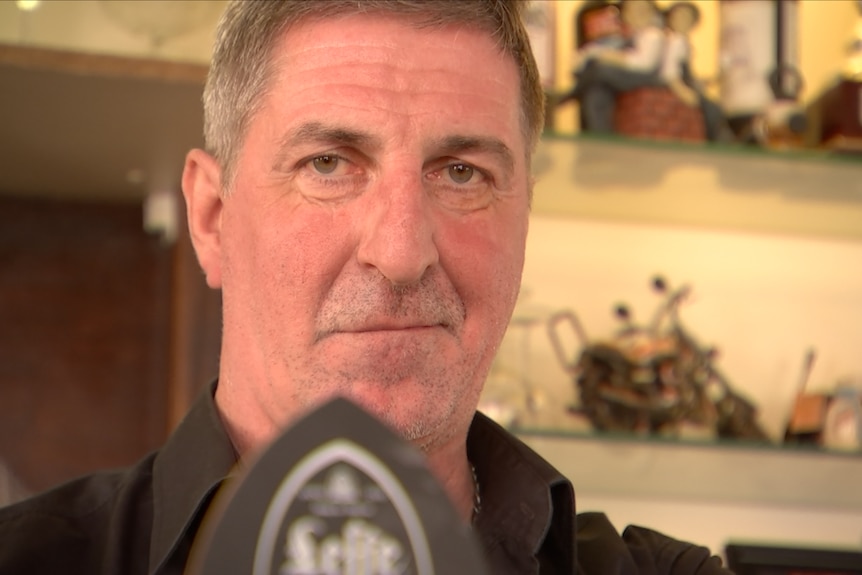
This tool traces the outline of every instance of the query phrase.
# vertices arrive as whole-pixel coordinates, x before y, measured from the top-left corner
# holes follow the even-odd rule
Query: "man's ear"
[[[187,154],[182,179],[182,187],[186,205],[191,240],[197,255],[198,260],[205,273],[207,284],[212,288],[220,288],[222,279],[221,274],[221,218],[223,205],[221,189],[221,170],[216,160],[202,149],[193,149]]]

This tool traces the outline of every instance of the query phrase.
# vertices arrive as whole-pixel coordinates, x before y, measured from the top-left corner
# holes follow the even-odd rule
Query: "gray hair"
[[[533,150],[542,130],[544,119],[544,96],[537,68],[522,19],[526,2],[515,0],[233,0],[227,7],[218,26],[212,61],[203,95],[204,111],[204,133],[207,150],[216,158],[222,169],[222,188],[226,191],[232,187],[235,164],[249,123],[259,107],[271,73],[271,51],[278,38],[289,28],[306,19],[320,19],[352,13],[388,13],[406,16],[418,27],[436,27],[448,25],[466,25],[488,33],[496,41],[501,52],[512,57],[519,68],[522,125],[529,152]]]

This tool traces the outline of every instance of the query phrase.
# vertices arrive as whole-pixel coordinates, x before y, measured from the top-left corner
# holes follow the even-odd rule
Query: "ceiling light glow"
[[[38,7],[41,2],[40,0],[17,0],[16,4],[19,9],[23,11],[33,11]]]

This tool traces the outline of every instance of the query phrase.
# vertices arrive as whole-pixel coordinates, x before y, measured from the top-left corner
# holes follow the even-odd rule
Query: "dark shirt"
[[[213,399],[214,386],[199,399],[163,448],[126,470],[98,473],[69,483],[25,501],[0,510],[0,574],[49,574],[162,575],[182,573],[197,529],[213,495],[237,463],[237,456],[217,414]],[[602,575],[728,575],[708,550],[670,539],[647,529],[629,527],[620,537],[603,514],[575,514],[573,487],[559,472],[517,439],[481,414],[476,414],[468,439],[468,454],[476,469],[481,488],[482,508],[474,527],[485,550],[491,575],[565,574]]]

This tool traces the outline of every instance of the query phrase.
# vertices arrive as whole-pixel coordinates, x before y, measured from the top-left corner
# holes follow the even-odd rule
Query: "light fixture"
[[[42,0],[17,0],[16,3],[17,6],[20,10],[29,12],[35,10],[40,4]]]
[[[195,0],[150,0],[143,2],[136,0],[100,0],[99,5],[106,16],[114,23],[129,32],[147,37],[155,48],[168,40],[196,30],[205,25],[214,24],[213,20],[224,6],[219,2]]]

